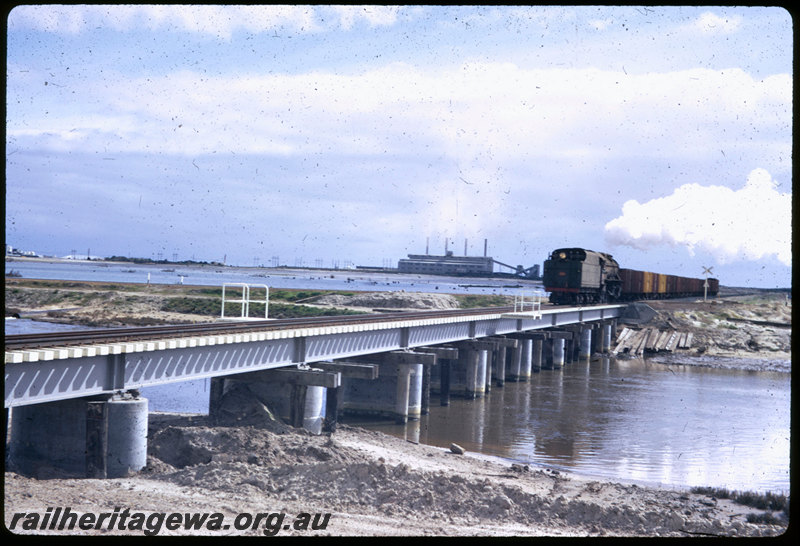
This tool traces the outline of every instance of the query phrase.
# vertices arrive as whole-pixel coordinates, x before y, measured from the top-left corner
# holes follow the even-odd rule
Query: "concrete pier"
[[[522,339],[522,350],[520,356],[520,364],[518,381],[528,381],[531,375],[532,361],[532,349],[533,341],[529,338]]]
[[[559,369],[563,367],[564,363],[564,338],[558,338],[553,340],[553,365],[554,369]]]
[[[590,358],[592,351],[592,331],[591,327],[587,327],[581,331],[580,343],[579,350],[579,358]]]
[[[521,370],[521,363],[523,348],[523,343],[519,340],[519,342],[517,346],[512,349],[506,372],[506,381],[518,382],[520,380]]]
[[[378,378],[379,369],[377,365],[359,362],[336,361],[334,362],[319,362],[314,364],[314,367],[330,372],[336,372],[340,373],[343,381],[348,378],[357,378],[371,381]],[[339,387],[326,389],[326,395],[324,419],[322,426],[322,432],[334,432],[337,426],[338,418],[341,407],[342,391],[341,384]]]
[[[436,393],[440,395],[440,406],[449,406],[450,388],[450,376],[451,362],[458,359],[458,349],[454,347],[421,347],[419,351],[428,354],[432,354],[436,357],[434,363],[430,366],[425,366],[426,370],[430,370],[430,377],[427,386],[428,393]],[[423,401],[425,397],[426,386],[423,384]],[[423,406],[423,414],[425,414],[425,410]]]
[[[506,371],[508,364],[509,351],[518,346],[519,342],[517,339],[502,337],[494,337],[489,339],[496,346],[492,353],[492,379],[497,387],[502,387],[506,379]]]
[[[602,327],[603,335],[603,340],[602,353],[608,353],[611,347],[612,333],[612,325],[609,321],[608,323],[604,322]]]
[[[541,361],[542,365],[542,369],[546,370],[550,370],[554,369],[553,354],[554,341],[551,337],[547,339],[543,340],[542,358]]]
[[[67,400],[16,407],[11,412],[11,436],[9,444],[9,465],[22,474],[36,476],[53,470],[77,477],[106,478],[117,478],[142,469],[146,465],[148,401],[134,392]]]
[[[317,433],[321,431],[325,414],[326,389],[335,389],[341,385],[341,373],[306,367],[263,370],[216,378],[212,382],[209,401],[209,416],[212,421],[220,423],[256,422],[260,419],[269,419],[280,417],[293,426]]]
[[[552,343],[551,349],[552,351],[552,359],[551,361],[552,369],[560,369],[567,362],[566,347],[566,342],[572,339],[573,333],[567,330],[550,331],[549,336]]]
[[[373,380],[344,377],[343,382],[341,408],[344,413],[367,415],[392,418],[399,423],[404,423],[410,420],[418,420],[422,414],[423,402],[424,368],[433,366],[436,360],[435,354],[397,351],[379,354],[369,358],[379,367],[378,377]]]

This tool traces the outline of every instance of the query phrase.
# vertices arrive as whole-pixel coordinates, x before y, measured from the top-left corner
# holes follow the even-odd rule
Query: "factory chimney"
[[[464,255],[466,258],[467,254],[467,244],[468,240],[469,239],[465,238],[464,251]]]
[[[484,257],[487,257],[488,239],[484,239]]]
[[[426,249],[425,254],[428,255],[429,255],[429,237],[426,237]]]

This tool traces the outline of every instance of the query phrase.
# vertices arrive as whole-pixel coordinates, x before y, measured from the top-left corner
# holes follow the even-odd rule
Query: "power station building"
[[[494,261],[491,257],[454,256],[452,251],[446,251],[446,255],[419,255],[409,254],[407,259],[398,259],[398,272],[405,273],[443,275],[493,275]]]

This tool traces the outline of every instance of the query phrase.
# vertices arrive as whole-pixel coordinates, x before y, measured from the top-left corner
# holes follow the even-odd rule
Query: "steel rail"
[[[25,334],[5,335],[5,351],[48,347],[77,345],[91,343],[105,343],[149,340],[172,336],[222,334],[281,330],[297,328],[387,322],[422,319],[437,317],[465,317],[513,311],[513,306],[431,311],[419,311],[306,318],[299,318],[234,322],[132,327]]]

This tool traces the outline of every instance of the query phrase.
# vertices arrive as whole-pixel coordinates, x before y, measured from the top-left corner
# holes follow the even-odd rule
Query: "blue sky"
[[[490,256],[509,264],[540,265],[553,248],[576,246],[611,252],[624,267],[697,277],[710,265],[723,285],[777,287],[791,285],[792,103],[793,24],[789,12],[777,7],[211,6],[44,6],[16,6],[7,17],[6,243],[51,255],[83,253],[221,261],[235,265],[394,265],[409,253],[444,253],[445,244],[457,254],[483,255],[485,239]]]

